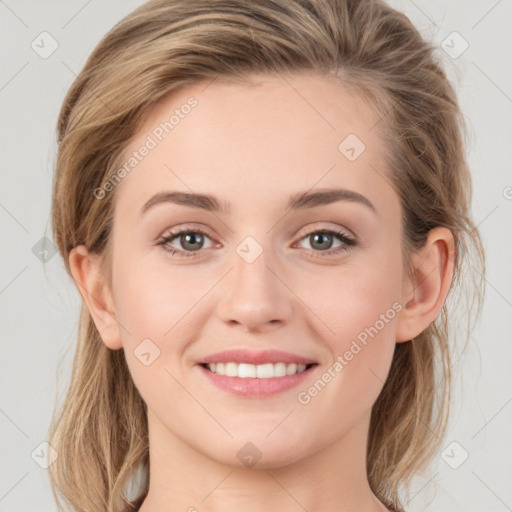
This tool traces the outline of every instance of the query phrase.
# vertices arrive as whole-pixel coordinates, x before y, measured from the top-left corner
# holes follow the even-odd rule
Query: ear
[[[396,342],[408,341],[419,335],[423,331],[436,319],[444,303],[451,285],[453,277],[455,257],[455,248],[453,235],[449,229],[442,227],[436,227],[429,232],[425,245],[417,252],[412,255],[413,271],[412,279],[407,277],[404,281],[401,303],[405,305],[398,318],[397,325]]]
[[[112,350],[122,349],[122,345],[119,325],[116,319],[111,293],[101,265],[101,259],[99,255],[90,253],[83,244],[72,249],[69,255],[69,262],[72,275],[83,299],[86,303],[92,318],[105,345]]]

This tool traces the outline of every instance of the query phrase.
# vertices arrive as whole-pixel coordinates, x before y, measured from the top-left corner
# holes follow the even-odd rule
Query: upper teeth
[[[228,362],[226,363],[211,363],[207,365],[209,370],[218,374],[227,376],[245,378],[266,378],[281,377],[303,372],[307,366],[303,364],[298,365],[294,363],[287,364],[283,362],[273,364],[269,363],[257,365],[242,363]]]

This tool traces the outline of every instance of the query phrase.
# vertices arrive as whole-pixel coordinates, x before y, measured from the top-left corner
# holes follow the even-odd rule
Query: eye
[[[157,244],[160,245],[167,251],[173,255],[177,253],[181,256],[196,256],[196,252],[203,248],[205,238],[210,238],[206,232],[197,228],[192,229],[190,228],[183,228],[183,229],[170,233],[161,239]],[[176,239],[183,249],[177,249],[168,245]]]
[[[197,256],[200,251],[205,248],[204,245],[205,239],[212,240],[207,233],[202,229],[189,227],[172,232],[163,237],[158,243],[165,250],[173,255],[189,257]],[[307,240],[311,246],[310,255],[317,257],[331,256],[348,250],[349,248],[357,245],[356,240],[345,232],[340,230],[321,229],[309,233],[300,239],[300,241]],[[176,241],[181,245],[181,249],[169,244]],[[338,246],[333,248],[333,243],[337,240],[340,242]]]
[[[331,256],[346,251],[357,244],[356,240],[345,232],[340,230],[325,230],[323,229],[310,232],[300,240],[307,240],[310,244],[312,248],[311,255],[318,256]],[[337,247],[333,248],[333,244],[336,239],[341,243]]]

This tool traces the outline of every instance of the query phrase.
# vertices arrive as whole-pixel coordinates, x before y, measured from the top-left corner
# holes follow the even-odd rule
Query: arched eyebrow
[[[359,203],[367,207],[376,214],[376,209],[369,199],[357,192],[345,189],[322,189],[320,190],[299,192],[291,196],[288,202],[287,209],[292,210],[298,210],[312,208],[329,204],[340,201],[347,201]],[[175,191],[162,191],[152,196],[143,206],[141,210],[141,216],[150,209],[155,206],[162,203],[170,203],[182,205],[193,208],[197,208],[216,213],[226,214],[230,214],[230,204],[212,195],[205,194]]]

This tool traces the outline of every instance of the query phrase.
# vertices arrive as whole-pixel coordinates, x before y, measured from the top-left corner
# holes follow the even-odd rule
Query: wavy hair
[[[106,183],[114,173],[122,152],[157,102],[176,91],[200,81],[233,80],[242,83],[256,73],[315,73],[334,75],[342,85],[371,102],[380,119],[377,127],[389,150],[386,162],[392,183],[401,200],[404,261],[425,242],[429,230],[442,225],[453,232],[456,251],[455,274],[448,297],[437,319],[415,339],[396,345],[389,375],[372,409],[367,449],[367,475],[372,492],[384,503],[397,510],[403,507],[402,492],[406,494],[414,475],[426,469],[440,447],[447,424],[450,402],[451,354],[458,329],[454,321],[455,308],[462,308],[464,318],[471,318],[474,306],[480,311],[485,261],[481,240],[470,214],[471,180],[465,156],[466,126],[453,88],[436,57],[434,46],[424,40],[408,18],[379,0],[149,0],[119,22],[99,42],[69,90],[62,105],[57,126],[58,150],[52,200],[52,233],[70,276],[69,252],[80,243],[103,258],[108,275],[115,190],[99,201],[92,192]],[[119,512],[130,503],[125,491],[138,473],[144,477],[135,492],[141,503],[148,491],[149,467],[147,408],[132,380],[122,350],[111,351],[104,344],[83,302],[70,386],[61,407],[55,407],[48,440],[60,455],[50,467],[51,489],[60,508],[62,498],[72,511]]]

